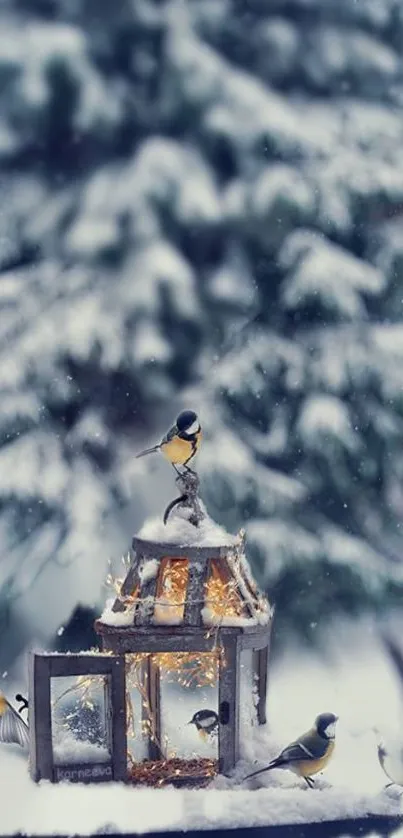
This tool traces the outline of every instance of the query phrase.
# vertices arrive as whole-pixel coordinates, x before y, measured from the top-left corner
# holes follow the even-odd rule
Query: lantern
[[[177,515],[167,522],[151,521],[133,540],[130,561],[115,600],[110,602],[94,626],[101,639],[102,653],[73,655],[32,655],[30,690],[31,774],[36,779],[87,781],[114,779],[157,785],[166,783],[202,785],[218,772],[229,773],[238,761],[241,737],[250,734],[251,725],[265,723],[268,653],[273,610],[254,582],[245,555],[243,534],[234,538],[204,515],[195,524]]]

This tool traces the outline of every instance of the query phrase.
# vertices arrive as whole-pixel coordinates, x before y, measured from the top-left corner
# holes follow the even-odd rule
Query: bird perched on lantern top
[[[200,736],[204,739],[218,732],[218,715],[214,710],[203,709],[196,712],[188,724],[194,724]]]
[[[137,459],[152,453],[160,451],[171,464],[179,475],[180,473],[176,466],[183,466],[188,472],[193,470],[189,468],[188,464],[196,454],[200,446],[202,434],[200,424],[196,413],[191,410],[184,410],[178,416],[175,423],[163,438],[160,443],[137,454]]]
[[[321,713],[315,720],[313,727],[307,732],[303,734],[295,741],[283,749],[277,758],[273,759],[266,767],[247,775],[244,780],[248,779],[266,771],[276,768],[289,770],[303,778],[312,789],[314,783],[312,775],[322,771],[328,763],[333,753],[335,745],[335,728],[338,717],[331,713]]]
[[[0,693],[0,743],[13,743],[18,744],[22,747],[27,748],[29,744],[29,729],[26,723],[8,701],[2,693]]]

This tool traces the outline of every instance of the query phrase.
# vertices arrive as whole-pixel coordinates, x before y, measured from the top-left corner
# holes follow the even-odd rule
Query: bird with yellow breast
[[[327,765],[333,753],[335,745],[335,728],[338,717],[331,713],[322,713],[316,718],[312,728],[282,750],[280,754],[265,767],[248,775],[243,779],[245,780],[272,769],[287,769],[304,779],[310,788],[314,786],[313,775],[323,770]]]
[[[194,457],[198,451],[200,446],[202,435],[200,424],[196,413],[191,410],[184,410],[178,416],[176,422],[162,439],[160,443],[137,454],[137,458],[143,457],[151,453],[160,452],[171,464],[179,475],[180,473],[177,466],[182,466],[188,471],[193,471],[189,467],[189,463]]]

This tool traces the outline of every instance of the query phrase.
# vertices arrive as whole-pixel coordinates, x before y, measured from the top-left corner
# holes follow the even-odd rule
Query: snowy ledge
[[[258,613],[256,617],[226,616],[217,615],[208,607],[204,607],[202,610],[203,625],[207,627],[216,626],[225,628],[228,627],[236,627],[241,628],[250,627],[267,626],[270,622],[272,614],[270,609],[263,609]],[[99,620],[105,625],[117,628],[129,627],[134,625],[134,608],[129,608],[122,612],[114,612],[112,608],[114,600],[108,600]],[[158,601],[155,605],[155,615],[152,621],[152,625],[157,626],[179,626],[184,625],[183,617],[178,617],[175,606]],[[149,603],[154,604],[151,598]]]
[[[395,816],[402,815],[402,806],[399,793],[392,790],[380,790],[375,794],[357,794],[346,787],[330,787],[323,782],[317,789],[311,790],[296,783],[293,787],[274,786],[251,791],[250,787],[228,787],[231,781],[218,776],[209,789],[193,790],[175,789],[171,787],[159,790],[138,788],[115,783],[96,784],[87,786],[64,783],[54,785],[44,781],[37,785],[30,780],[26,760],[13,746],[1,745],[0,750],[0,781],[3,792],[0,834],[89,835],[99,832],[146,833],[154,831],[203,830],[322,822],[379,815]],[[16,805],[16,791],[25,805]],[[243,773],[252,767],[243,762]]]
[[[201,612],[204,626],[211,626],[234,627],[248,627],[269,625],[271,617],[271,612],[269,609],[261,610],[256,617],[228,616],[217,615],[208,607],[204,607]]]

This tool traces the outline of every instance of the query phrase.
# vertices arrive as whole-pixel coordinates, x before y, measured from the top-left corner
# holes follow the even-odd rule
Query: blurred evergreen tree
[[[187,3],[153,0],[7,0],[0,11],[0,365],[0,620],[4,638],[0,659],[6,665],[31,636],[51,636],[79,602],[92,609],[98,598],[111,544],[106,542],[104,518],[127,500],[127,479],[135,474],[134,451],[164,430],[173,405],[191,393],[207,430],[200,465],[210,512],[234,530],[246,522],[256,573],[278,603],[279,624],[312,638],[319,621],[335,611],[382,607],[402,595],[400,520],[403,504],[403,409],[402,242],[403,171],[402,62],[403,14],[399,0],[340,0],[191,0]]]

